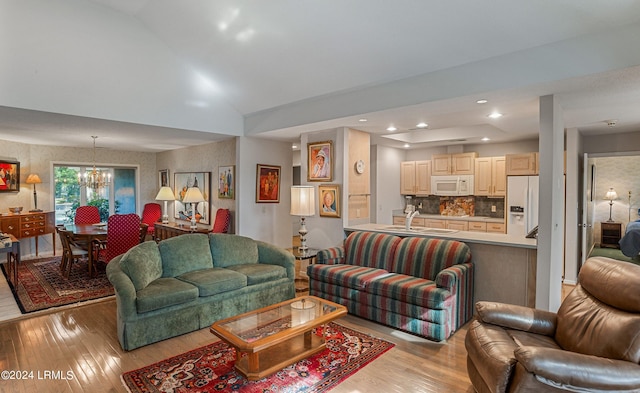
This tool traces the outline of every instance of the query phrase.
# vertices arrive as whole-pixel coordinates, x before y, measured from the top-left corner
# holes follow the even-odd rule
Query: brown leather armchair
[[[579,283],[563,302],[556,313],[507,304],[487,302],[476,302],[477,313],[468,330],[465,340],[468,374],[476,392],[559,392],[563,391],[640,392],[640,266],[603,257],[595,257],[587,260],[579,273]]]

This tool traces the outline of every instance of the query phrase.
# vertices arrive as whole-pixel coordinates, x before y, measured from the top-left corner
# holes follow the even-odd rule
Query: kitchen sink
[[[381,229],[383,229],[396,231],[409,232],[429,234],[449,234],[458,232],[458,230],[448,229],[435,228],[417,227],[411,227],[408,231],[404,226],[400,225],[393,225],[391,226],[386,226]]]

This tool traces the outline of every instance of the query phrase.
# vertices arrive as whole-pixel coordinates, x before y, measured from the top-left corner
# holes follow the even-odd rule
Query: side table
[[[622,224],[614,222],[601,222],[601,242],[600,247],[615,248],[619,248],[619,242],[621,238],[622,230]]]
[[[297,246],[288,250],[294,255],[296,260],[295,273],[295,288],[296,292],[305,292],[309,290],[309,279],[305,271],[302,270],[302,261],[305,261],[309,264],[314,264],[316,256],[319,250],[310,248],[306,250],[302,251]]]

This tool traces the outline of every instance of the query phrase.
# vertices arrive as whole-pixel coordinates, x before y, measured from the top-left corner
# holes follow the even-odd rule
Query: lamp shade
[[[610,201],[614,200],[618,198],[618,196],[616,192],[613,188],[610,188],[607,192],[604,199],[606,200],[610,200]]]
[[[164,187],[161,187],[156,197],[155,198],[156,200],[165,201],[170,201],[175,200],[175,197],[171,188],[167,186],[162,186]]]
[[[188,188],[182,201],[184,203],[197,203],[205,201],[203,195],[199,189],[199,188],[195,187],[192,187]]]
[[[39,175],[35,174],[29,174],[26,180],[26,183],[29,184],[38,184],[42,183],[41,178],[40,180]]]
[[[315,213],[315,190],[313,186],[291,186],[291,205],[290,214],[297,216],[313,216]]]

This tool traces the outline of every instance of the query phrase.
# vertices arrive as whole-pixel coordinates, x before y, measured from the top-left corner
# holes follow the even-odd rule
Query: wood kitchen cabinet
[[[52,241],[54,256],[55,254],[55,212],[27,212],[29,213],[13,214],[0,217],[0,231],[11,234],[19,239],[35,237],[35,241],[36,257],[38,254],[38,237],[47,234],[52,234]]]
[[[486,222],[480,222],[471,221],[468,225],[468,229],[469,231],[480,232],[486,232],[487,226]]]
[[[401,182],[401,194],[406,195],[429,195],[431,192],[431,160],[423,160],[421,161],[406,161],[401,163],[401,174],[400,178]]]
[[[446,229],[446,220],[438,219],[433,219],[425,218],[424,222],[424,226],[430,228]]]
[[[475,168],[475,160],[478,154],[474,152],[468,152],[470,153],[446,154],[432,155],[432,175],[473,175]]]
[[[506,227],[505,223],[487,223],[486,226],[486,230],[487,232],[496,233],[506,233]]]
[[[452,220],[446,220],[446,229],[456,230],[463,231],[468,231],[468,225],[469,225],[468,221]]]
[[[539,156],[537,152],[530,152],[532,153],[512,154],[506,154],[506,176],[515,175],[537,175],[539,166],[538,161]]]
[[[506,196],[506,158],[504,157],[481,157],[475,159],[474,195],[485,196]]]

